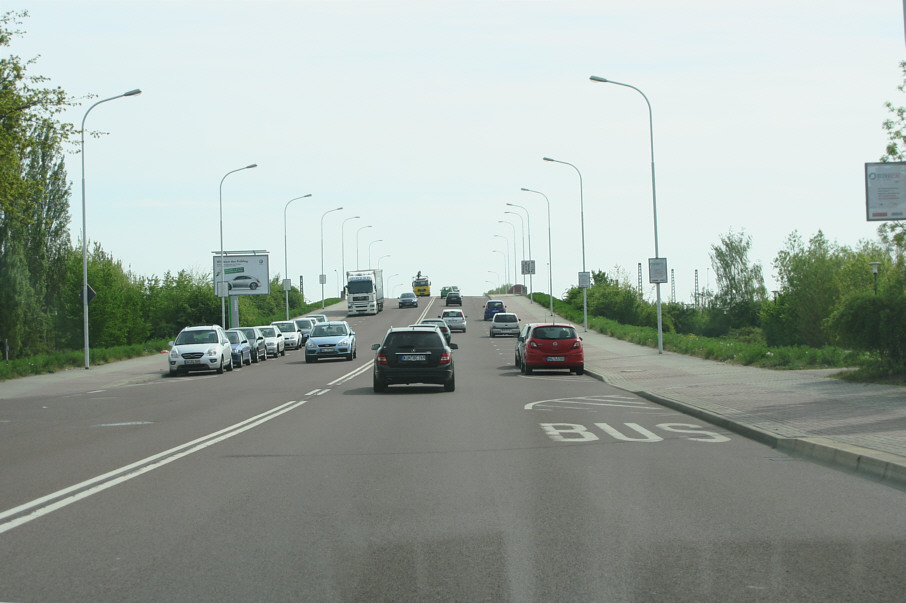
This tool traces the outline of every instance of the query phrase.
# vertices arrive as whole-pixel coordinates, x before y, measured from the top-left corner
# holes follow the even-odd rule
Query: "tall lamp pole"
[[[503,235],[495,234],[494,237],[503,239],[505,243],[505,263],[504,278],[506,282],[509,282],[509,271],[508,267],[509,261],[509,239]],[[515,252],[515,245],[514,247],[514,254]]]
[[[497,249],[493,249],[492,252],[501,253],[503,257],[505,270],[504,272],[505,276],[508,275],[508,265],[509,261],[508,252],[504,252]],[[499,234],[494,236],[500,236]],[[503,238],[505,237],[500,237]]]
[[[603,83],[608,83],[633,89],[639,93],[644,99],[648,107],[649,118],[650,147],[653,217],[654,231],[655,259],[659,258],[657,212],[656,198],[655,167],[653,133],[653,115],[651,105],[646,95],[638,88],[629,84],[622,83],[596,76],[590,76],[591,81]],[[661,302],[660,281],[656,283],[657,307],[658,341],[658,349],[659,355],[663,353],[662,311]]]
[[[387,254],[388,255],[384,255],[378,258],[376,267],[379,269],[380,269],[380,264],[383,259],[389,257],[391,257],[391,255]]]
[[[342,210],[342,206],[327,211],[322,214],[320,225],[320,238],[321,272],[319,276],[319,280],[321,285],[322,301],[322,310],[325,306],[325,298],[324,289],[326,278],[324,271],[324,235],[323,230],[324,222],[324,218],[330,213]]]
[[[525,211],[526,217],[526,229],[528,233],[528,260],[532,260],[531,240],[530,212],[522,205],[511,203],[506,203],[507,206],[517,207]],[[530,302],[533,303],[533,276],[530,272],[529,276],[529,280]]]
[[[525,260],[526,247],[525,240],[525,221],[520,213],[512,211],[505,211],[504,214],[510,214],[515,215],[519,218],[520,222],[521,244],[522,253],[521,260]],[[523,273],[523,288],[525,285],[525,276]],[[514,267],[518,264],[514,261]],[[515,243],[514,245],[514,254],[515,252]],[[514,280],[518,277],[514,276]],[[517,275],[521,273],[518,271]],[[514,260],[516,259],[514,255]]]
[[[256,168],[258,164],[250,164],[250,165],[232,170],[226,173],[220,181],[219,194],[220,238],[220,289],[219,293],[221,296],[221,326],[226,327],[226,322],[225,301],[227,296],[227,292],[225,286],[224,257],[223,234],[222,190],[224,180],[231,174],[240,171],[248,169]]]
[[[513,232],[513,247],[514,253],[513,252],[514,271],[513,276],[514,286],[517,279],[516,256],[516,236],[515,225],[511,222],[504,220],[498,220],[498,223],[506,224],[510,226]]]
[[[548,229],[549,251],[549,259],[548,263],[549,267],[549,277],[550,299],[550,308],[551,316],[553,316],[553,299],[552,276],[552,252],[551,231],[550,208],[550,203],[548,197],[542,192],[525,188],[521,188],[522,191],[535,193],[544,197],[547,205]]]
[[[567,165],[575,169],[579,177],[580,189],[580,211],[581,233],[582,255],[582,272],[586,273],[586,257],[585,236],[584,213],[584,198],[582,176],[578,168],[572,164],[567,162],[554,159],[544,156],[542,160]],[[587,333],[588,327],[587,304],[587,288],[583,287],[583,303],[584,329]]]
[[[361,231],[368,228],[372,228],[372,225],[368,225],[359,228],[356,233],[356,270],[359,270],[360,263],[359,262],[359,235]]]
[[[291,199],[285,204],[284,213],[284,257],[285,261],[284,274],[284,279],[289,279],[288,268],[287,236],[287,211],[288,207],[293,201],[313,196],[311,194],[307,194],[302,196]],[[285,290],[286,320],[289,320],[289,309],[288,296],[289,290]]]
[[[89,369],[89,320],[88,315],[87,242],[87,224],[85,174],[85,123],[89,113],[97,105],[123,97],[141,95],[141,89],[134,89],[119,95],[98,101],[91,105],[85,113],[81,125],[81,173],[82,179],[81,183],[82,203],[82,252],[83,274],[82,294],[83,310],[84,369]]]
[[[344,220],[341,225],[341,269],[344,275],[344,278],[346,278],[345,264],[345,225],[348,221],[361,218],[358,216],[354,216]],[[345,286],[343,290],[345,292]]]
[[[384,241],[381,239],[377,239],[379,240],[374,240],[370,242],[368,249],[368,264],[367,269],[371,269],[371,251],[373,244]]]

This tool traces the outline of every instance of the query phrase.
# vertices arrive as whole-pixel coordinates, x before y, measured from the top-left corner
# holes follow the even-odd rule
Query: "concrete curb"
[[[796,457],[806,458],[882,481],[895,487],[906,488],[906,463],[900,456],[851,445],[843,444],[827,438],[802,436],[798,437],[787,437],[703,408],[648,392],[630,389],[624,384],[609,381],[605,375],[586,368],[585,373],[593,378],[624,391],[630,392],[657,404],[676,410]]]

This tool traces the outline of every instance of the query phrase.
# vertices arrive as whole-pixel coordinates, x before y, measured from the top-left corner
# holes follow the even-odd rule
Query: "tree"
[[[749,258],[752,242],[750,235],[731,232],[720,237],[721,245],[711,245],[710,258],[717,282],[717,293],[714,299],[714,305],[727,316],[727,327],[756,326],[759,306],[767,298],[762,269],[760,263],[751,263]]]

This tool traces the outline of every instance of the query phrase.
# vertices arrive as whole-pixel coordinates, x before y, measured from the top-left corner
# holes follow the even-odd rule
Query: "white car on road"
[[[168,354],[169,374],[173,376],[187,373],[194,370],[214,370],[221,375],[225,370],[230,371],[233,369],[231,344],[223,328],[217,325],[185,327],[170,344],[171,348]]]

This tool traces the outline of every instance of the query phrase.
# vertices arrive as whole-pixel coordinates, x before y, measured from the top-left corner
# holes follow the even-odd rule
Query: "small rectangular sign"
[[[649,283],[668,283],[667,258],[649,258]]]
[[[867,221],[875,221],[898,220],[906,219],[906,162],[886,162],[882,163],[865,163],[866,215]]]
[[[215,291],[220,297],[240,295],[268,295],[270,286],[268,255],[224,255],[222,259],[223,263],[223,270],[221,274],[221,257],[218,253],[213,259],[213,278]],[[221,285],[227,289],[226,295],[222,295]]]

